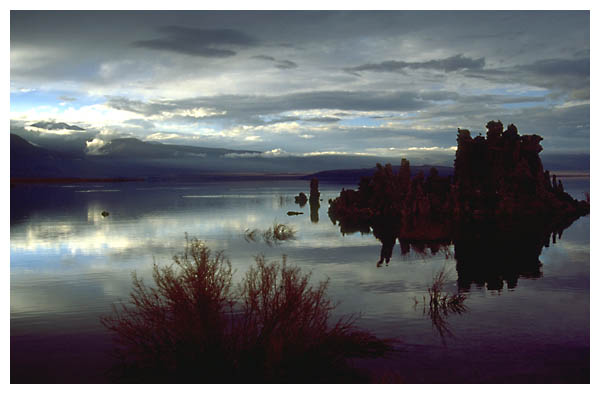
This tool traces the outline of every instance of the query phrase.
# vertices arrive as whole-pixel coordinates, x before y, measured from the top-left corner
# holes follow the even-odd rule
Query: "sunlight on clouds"
[[[405,150],[412,151],[448,151],[453,152],[457,150],[457,146],[451,146],[453,147],[444,148],[435,146],[433,147],[410,147]]]
[[[178,116],[184,117],[199,118],[211,117],[216,116],[223,115],[227,114],[227,111],[218,111],[212,108],[196,107],[198,108],[184,109],[179,109],[172,111],[163,111],[159,114],[150,116],[149,119],[154,120],[164,120],[172,118]]]
[[[11,110],[11,119],[16,119],[30,122],[43,121],[51,119],[56,122],[63,122],[71,124],[83,124],[89,127],[90,125],[97,128],[122,123],[128,120],[135,119],[139,119],[140,115],[127,111],[114,109],[104,104],[94,104],[78,108],[70,107],[64,109],[47,105],[34,107],[24,111],[17,111]],[[37,130],[44,132],[49,130]]]
[[[11,98],[14,102],[11,119],[32,122],[52,120],[81,125],[91,133],[105,127],[117,133],[151,141],[179,140],[183,143],[201,144],[208,140],[212,146],[269,151],[275,147],[310,154],[333,151],[353,154],[375,145],[419,147],[428,144],[432,153],[455,143],[455,132],[458,127],[481,128],[489,118],[505,120],[523,113],[522,118],[533,119],[522,112],[525,105],[540,105],[530,112],[546,119],[559,110],[589,105],[589,22],[583,14],[567,16],[568,23],[557,27],[548,22],[548,14],[531,15],[532,21],[522,39],[506,40],[517,35],[510,26],[496,25],[496,34],[490,35],[486,26],[497,21],[493,13],[483,15],[477,24],[453,23],[462,13],[449,13],[453,18],[432,21],[424,17],[418,17],[423,35],[402,23],[379,23],[379,15],[363,15],[369,23],[349,26],[347,16],[339,19],[335,30],[346,28],[345,35],[330,34],[332,25],[319,18],[311,21],[311,33],[297,34],[304,17],[290,21],[289,26],[266,24],[262,26],[274,34],[264,34],[256,47],[235,50],[235,58],[224,59],[131,49],[131,42],[146,38],[142,26],[148,15],[140,15],[134,27],[120,18],[113,29],[105,30],[104,20],[90,21],[92,28],[78,31],[70,24],[49,25],[37,30],[14,25],[19,34],[11,38]],[[557,119],[560,132],[573,132],[573,118],[588,114],[564,111]],[[275,60],[298,64],[293,70],[276,69]],[[589,151],[587,140],[572,140],[572,144]],[[386,13],[385,18],[403,20],[405,13]],[[110,98],[122,100],[122,109],[109,106]],[[476,36],[477,32],[485,32],[479,41],[463,40],[464,36]],[[106,103],[79,106],[87,98]],[[81,100],[72,104],[63,97],[74,96]],[[53,41],[54,33],[66,39]],[[347,71],[353,69],[361,70],[357,76]],[[53,134],[72,134],[60,129]],[[408,143],[406,138],[423,134]]]
[[[269,133],[278,134],[297,134],[300,130],[305,128],[298,123],[299,122],[294,121],[292,122],[284,122],[267,125],[263,125],[252,127],[252,130],[261,131]]]
[[[317,152],[312,152],[302,153],[301,156],[308,157],[314,156],[333,155],[345,155],[364,156],[370,156],[373,154],[361,152],[357,152],[335,151],[315,151]]]
[[[561,109],[573,107],[584,105],[589,105],[591,101],[587,100],[574,100],[572,101],[567,101],[563,103],[556,106],[554,108]]]
[[[249,141],[254,142],[262,141],[261,137],[256,135],[249,135],[244,138],[245,141]]]
[[[94,104],[87,106],[83,106],[77,109],[70,107],[64,111],[61,115],[62,116],[73,121],[80,119],[79,121],[84,121],[97,126],[121,122],[135,118],[139,118],[138,115],[128,111],[114,109],[104,104]]]
[[[186,138],[182,136],[182,135],[174,133],[163,133],[157,132],[159,133],[154,133],[147,136],[146,136],[145,140],[158,141],[169,140],[173,139]]]
[[[38,127],[30,126],[25,126],[26,131],[32,131],[34,132],[43,133],[61,135],[70,135],[80,133],[85,133],[85,130],[62,129],[47,129]]]
[[[27,71],[28,70],[35,70],[39,64],[44,64],[47,60],[57,56],[57,52],[56,48],[38,46],[24,45],[20,47],[11,46],[10,51],[10,64],[11,70]]]
[[[94,155],[99,153],[99,149],[103,147],[106,143],[104,140],[96,138],[95,138],[91,141],[86,141],[86,153]]]
[[[374,154],[369,153],[357,152],[337,151],[333,150],[329,151],[319,151],[298,153],[294,153],[288,152],[280,148],[276,148],[274,149],[259,153],[229,153],[224,155],[224,157],[229,158],[243,158],[262,157],[266,158],[283,157],[302,157],[325,156],[331,156],[333,155],[338,156],[342,155],[346,156],[370,156]]]
[[[394,157],[404,157],[407,153],[412,152],[436,152],[452,154],[457,150],[456,146],[446,148],[433,146],[434,147],[414,147],[398,148],[394,147],[380,148],[368,148],[364,150],[371,155],[377,156]]]

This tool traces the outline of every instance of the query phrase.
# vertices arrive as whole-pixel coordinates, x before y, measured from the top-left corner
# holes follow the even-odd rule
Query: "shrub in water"
[[[288,266],[284,255],[283,262],[269,263],[260,255],[237,287],[233,286],[231,265],[222,252],[212,253],[208,247],[196,239],[188,241],[184,252],[174,257],[174,264],[164,267],[154,265],[153,276],[155,287],[149,287],[134,274],[130,302],[114,306],[112,315],[102,317],[102,323],[115,333],[116,345],[115,353],[119,361],[114,371],[118,380],[138,382],[331,382],[356,381],[362,379],[361,375],[350,366],[349,359],[357,357],[380,357],[391,349],[390,344],[356,328],[352,317],[329,323],[335,306],[326,295],[328,282],[322,282],[314,288],[310,283],[310,275],[301,274],[300,269]]]

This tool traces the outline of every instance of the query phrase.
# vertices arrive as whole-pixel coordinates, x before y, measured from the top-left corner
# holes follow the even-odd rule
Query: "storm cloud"
[[[230,29],[203,29],[178,26],[172,26],[159,27],[158,31],[163,34],[162,38],[134,41],[131,46],[136,47],[181,53],[188,55],[206,57],[229,57],[237,54],[229,47],[250,47],[259,44],[257,39],[238,30]]]
[[[537,103],[544,102],[546,98],[542,96],[492,95],[478,95],[466,96],[451,92],[426,92],[344,91],[317,91],[312,92],[265,96],[260,95],[230,95],[197,97],[181,100],[142,101],[119,97],[110,97],[106,104],[115,109],[136,113],[150,117],[189,114],[185,117],[192,119],[204,119],[215,118],[248,121],[259,116],[312,110],[333,111],[355,111],[367,114],[384,111],[396,113],[424,110],[435,106],[437,101],[444,101],[469,104],[481,111],[480,105],[490,106],[495,105],[523,103]],[[274,121],[261,123],[291,122],[301,120],[319,123],[333,123],[341,120],[340,116],[311,116],[307,117],[289,116],[277,116]],[[386,118],[383,116],[373,116],[373,118]],[[195,111],[199,116],[191,115]],[[345,116],[353,116],[351,112]]]
[[[263,55],[257,55],[255,56],[251,57],[255,59],[268,61],[274,63],[275,67],[283,70],[297,68],[298,66],[295,62],[288,60],[279,60],[271,56]]]
[[[416,62],[396,61],[392,60],[379,63],[373,63],[365,64],[350,68],[346,68],[346,71],[354,73],[361,71],[386,72],[402,72],[407,69],[422,69],[437,70],[447,72],[452,72],[462,70],[475,70],[482,69],[485,65],[485,60],[483,57],[476,59],[468,58],[461,54],[442,59],[435,59],[422,62]]]
[[[560,59],[554,58],[546,59],[542,59],[529,64],[521,64],[510,67],[492,69],[478,70],[472,71],[466,75],[470,77],[486,79],[496,83],[518,83],[558,90],[567,93],[582,89],[585,89],[588,93],[586,98],[589,98],[590,71],[590,61],[589,57],[571,59]]]
[[[98,138],[92,147],[120,135],[146,140],[300,155],[313,152],[338,152],[361,155],[377,152],[436,152],[451,160],[458,127],[485,133],[485,124],[492,119],[515,124],[522,133],[537,133],[543,136],[544,152],[588,153],[590,149],[590,11],[174,11],[11,11],[10,118],[28,138]],[[84,128],[86,133],[61,127],[63,134],[45,132],[51,129],[24,130],[35,124],[51,127],[52,123]]]
[[[207,117],[230,117],[244,119],[252,116],[274,114],[290,111],[319,109],[330,110],[379,111],[409,111],[422,109],[431,104],[427,101],[422,99],[414,92],[357,91],[316,91],[281,95],[266,96],[258,95],[230,95],[199,97],[182,100],[166,100],[145,102],[121,97],[112,97],[107,101],[107,105],[113,108],[137,113],[149,116],[155,116],[167,114],[187,109],[208,108],[215,114]],[[330,118],[324,121],[329,122]]]

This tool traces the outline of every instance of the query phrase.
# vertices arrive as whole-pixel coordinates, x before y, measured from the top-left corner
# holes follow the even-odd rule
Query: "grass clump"
[[[463,312],[466,308],[464,304],[466,297],[463,293],[455,293],[453,294],[444,292],[443,287],[448,280],[449,273],[445,270],[441,270],[434,276],[432,285],[428,288],[429,300],[429,307],[432,309],[441,310],[451,312]]]
[[[247,242],[256,242],[258,236],[259,230],[257,229],[249,230],[251,229],[246,229],[244,232],[244,238],[246,241]]]
[[[295,239],[296,230],[292,226],[285,224],[274,222],[272,227],[270,227],[263,231],[256,229],[251,230],[247,228],[244,232],[244,239],[248,242],[257,242],[259,234],[261,235],[265,243],[270,246],[276,245],[284,241]]]
[[[289,267],[284,256],[282,262],[268,262],[260,255],[237,286],[233,286],[231,265],[222,252],[214,253],[200,241],[193,239],[187,243],[184,253],[174,257],[174,264],[164,267],[154,265],[153,276],[155,287],[149,287],[134,274],[132,291],[129,304],[114,305],[112,314],[102,318],[102,323],[115,334],[116,344],[115,354],[119,362],[113,372],[119,381],[132,382],[196,383],[223,382],[229,383],[250,382],[329,382],[360,381],[361,375],[351,367],[349,359],[356,357],[379,357],[391,350],[391,344],[357,328],[353,317],[332,321],[331,316],[335,306],[327,296],[327,280],[315,286],[310,285],[310,274],[302,274],[299,268]]]
[[[288,240],[294,239],[296,231],[292,226],[285,224],[274,222],[273,226],[269,228],[264,232],[263,237],[266,243],[276,243]]]
[[[427,289],[428,297],[423,296],[423,314],[427,314],[431,321],[433,326],[443,340],[447,336],[453,336],[452,331],[447,318],[452,314],[461,314],[467,311],[467,307],[464,303],[467,298],[465,294],[459,292],[455,293],[449,293],[444,290],[444,286],[449,280],[449,273],[445,268],[434,275],[431,286]],[[415,308],[419,301],[415,297]]]

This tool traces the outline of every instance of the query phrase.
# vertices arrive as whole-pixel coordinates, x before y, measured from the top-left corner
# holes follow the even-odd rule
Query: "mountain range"
[[[135,138],[119,138],[112,140],[105,145],[99,148],[97,154],[106,157],[128,157],[160,159],[170,158],[195,157],[220,157],[226,154],[257,154],[261,153],[257,151],[241,150],[235,150],[219,148],[213,148],[179,145],[145,142]]]
[[[143,141],[135,138],[119,138],[111,140],[93,151],[86,151],[86,141],[80,135],[75,139],[65,138],[61,145],[61,138],[44,139],[38,138],[33,142],[16,134],[10,133],[10,179],[21,178],[120,178],[199,179],[242,176],[266,176],[305,177],[316,176],[322,180],[355,183],[361,176],[372,175],[376,163],[399,165],[401,159],[397,157],[382,157],[332,154],[314,155],[268,155],[257,151],[169,144]],[[552,170],[589,171],[589,155],[568,154],[542,154],[545,168]],[[415,175],[420,169],[426,174],[433,165],[443,176],[452,174],[452,156],[421,158],[420,163],[410,162]]]

